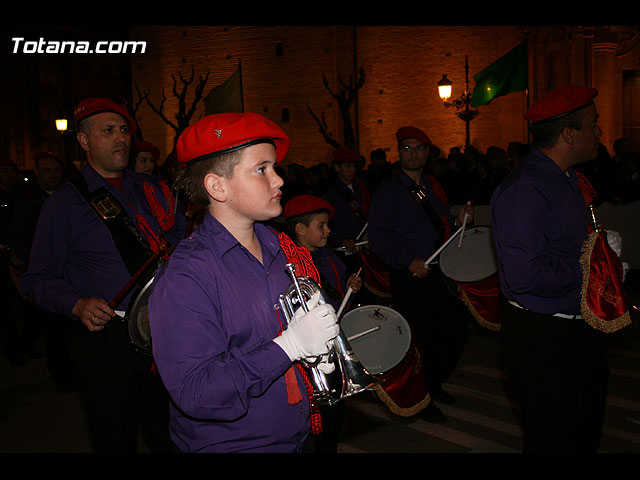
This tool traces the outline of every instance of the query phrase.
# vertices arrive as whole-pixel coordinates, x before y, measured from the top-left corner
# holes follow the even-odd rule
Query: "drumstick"
[[[376,326],[364,331],[349,337],[346,339],[350,342],[353,340],[369,334],[379,330],[382,328],[380,326]]]
[[[463,234],[464,232],[469,214],[467,213],[464,214],[464,215],[462,227],[461,228]],[[460,235],[460,236],[457,247],[460,248],[463,239],[463,235]]]
[[[349,298],[353,291],[352,287],[349,287],[341,304],[337,313],[336,317],[339,319],[341,314],[344,309]],[[355,276],[358,278],[361,272],[362,268],[361,266]]]
[[[362,236],[364,232],[367,228],[368,227],[368,223],[369,222],[365,223],[365,224],[360,232],[356,237],[356,241]]]
[[[364,240],[366,241],[363,241],[355,243],[355,246],[359,246],[364,245],[369,243],[368,240]],[[334,250],[341,251],[346,251],[346,247],[340,246],[342,247],[336,247],[336,249]]]
[[[444,248],[462,231],[462,228],[458,228],[451,236],[441,247],[436,250],[428,260],[424,262],[425,267],[428,267],[435,257],[437,257]]]
[[[173,250],[174,246],[167,249],[167,245],[162,245],[153,255],[149,257],[138,271],[134,273],[134,274],[126,284],[114,297],[109,303],[109,305],[112,309],[116,308],[129,292],[139,279],[143,273],[145,273],[149,266],[161,256],[169,251]]]

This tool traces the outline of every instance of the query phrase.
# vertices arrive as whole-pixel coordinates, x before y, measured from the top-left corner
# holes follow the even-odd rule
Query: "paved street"
[[[367,392],[348,399],[348,407],[340,448],[340,452],[399,453],[519,453],[521,448],[521,432],[517,418],[517,411],[507,395],[503,375],[498,364],[498,334],[473,323],[465,351],[457,369],[444,388],[457,396],[455,406],[438,405],[448,418],[446,423],[437,425],[415,418],[408,419],[395,416],[379,401]],[[610,379],[604,430],[599,452],[640,453],[640,311],[632,310],[633,324],[607,337]],[[631,303],[640,307],[640,283],[637,278],[628,287]]]
[[[368,391],[347,400],[346,416],[339,448],[340,453],[516,453],[520,451],[521,437],[516,411],[509,400],[497,361],[497,334],[474,324],[471,328],[467,346],[458,368],[445,387],[457,397],[455,406],[439,405],[449,420],[440,426],[418,419],[395,416]],[[0,363],[0,453],[81,453],[91,451],[76,394],[59,394],[50,379],[43,359],[31,360],[22,367],[11,367],[3,354]],[[608,336],[611,377],[601,452],[640,453],[640,321],[638,310],[631,312],[635,323],[619,332]],[[637,280],[631,294],[632,304],[640,306],[640,291]]]

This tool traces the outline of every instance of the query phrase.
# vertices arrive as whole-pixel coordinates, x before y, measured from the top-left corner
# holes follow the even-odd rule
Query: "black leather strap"
[[[79,175],[69,182],[78,192],[106,227],[130,274],[134,275],[153,254],[148,242],[141,236],[134,222],[126,211],[114,196],[103,186],[90,193],[83,175]]]

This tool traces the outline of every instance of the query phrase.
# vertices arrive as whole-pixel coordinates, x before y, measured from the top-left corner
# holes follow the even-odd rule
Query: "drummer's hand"
[[[468,215],[467,220],[467,224],[469,224],[473,221],[474,215],[474,209],[472,205],[467,204],[463,206],[460,210],[458,214],[457,221],[457,225],[461,227],[464,221],[464,216],[466,212]]]
[[[345,239],[342,241],[342,245],[349,253],[353,253],[356,252],[356,248],[355,241],[351,239]]]
[[[362,278],[361,278],[355,275],[357,274],[352,274],[347,281],[347,287],[351,288],[353,293],[356,293],[361,289],[362,285]]]
[[[424,260],[419,258],[413,260],[409,266],[409,271],[415,276],[421,278],[427,275],[431,271],[430,267],[426,266]]]
[[[96,298],[83,298],[78,300],[73,308],[72,313],[81,320],[82,323],[91,331],[98,331],[103,329],[107,322],[117,314],[114,311],[105,300]]]

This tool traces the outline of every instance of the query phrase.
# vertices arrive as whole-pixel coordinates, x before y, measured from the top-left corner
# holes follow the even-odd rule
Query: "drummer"
[[[352,294],[356,295],[362,286],[362,279],[354,273],[347,277],[347,270],[345,265],[328,244],[328,240],[331,230],[328,225],[334,213],[334,208],[327,200],[307,194],[294,197],[287,202],[283,210],[286,232],[297,244],[307,248],[321,277],[322,287],[328,297],[328,301],[338,310],[349,288],[352,290]]]
[[[583,276],[580,260],[583,244],[587,237],[588,208],[581,192],[579,179],[572,167],[597,157],[601,131],[594,99],[598,92],[591,87],[565,86],[545,94],[525,113],[525,119],[531,122],[533,148],[509,177],[498,187],[491,200],[492,230],[499,260],[501,289],[506,298],[501,329],[501,341],[504,366],[522,412],[523,426],[523,451],[528,452],[596,452],[601,433],[607,386],[608,370],[600,333],[590,327],[581,317],[581,292]]]
[[[364,181],[359,178],[359,166],[362,162],[362,157],[353,150],[346,147],[335,148],[332,154],[332,165],[336,174],[335,181],[323,196],[334,208],[335,212],[330,222],[332,229],[329,239],[329,244],[335,248],[345,249],[346,255],[340,253],[350,273],[354,273],[357,268],[357,255],[351,255],[357,252],[357,242],[366,229],[368,211],[370,204],[370,194]]]
[[[353,294],[344,306],[346,312],[355,301],[355,297],[362,287],[362,279],[354,273],[347,278],[347,268],[343,261],[334,253],[333,248],[327,243],[330,232],[329,223],[334,214],[334,207],[328,201],[316,196],[304,194],[294,197],[285,204],[283,211],[283,216],[285,220],[285,232],[299,245],[307,248],[320,276],[321,286],[326,295],[326,300],[338,311],[349,288]],[[345,411],[345,402],[340,402],[336,405],[320,407],[323,426],[322,434],[313,437],[317,453],[337,453],[338,442]]]
[[[427,421],[440,422],[447,420],[434,402],[453,404],[456,398],[441,387],[455,368],[464,346],[468,328],[469,314],[463,303],[453,294],[440,272],[424,263],[462,223],[467,213],[467,224],[473,221],[473,206],[464,206],[455,218],[450,214],[447,199],[441,186],[434,177],[426,173],[425,168],[431,141],[425,132],[413,126],[406,126],[397,130],[396,135],[400,165],[398,173],[374,192],[369,215],[369,236],[370,248],[389,266],[392,296],[395,307],[411,325],[422,360],[428,390],[432,400],[422,414]]]
[[[168,451],[170,447],[168,436],[166,398],[161,385],[148,366],[133,349],[122,317],[132,296],[132,292],[114,309],[108,303],[129,281],[131,260],[122,255],[134,244],[140,251],[151,251],[161,238],[175,246],[183,236],[187,220],[181,211],[172,212],[174,201],[152,177],[143,177],[127,169],[131,139],[136,130],[136,122],[123,107],[106,98],[89,98],[81,102],[74,111],[78,142],[86,155],[87,165],[76,182],[63,185],[44,202],[36,229],[28,268],[20,280],[22,291],[39,306],[75,320],[73,356],[78,369],[78,389],[86,411],[93,448],[95,452],[133,452],[137,449],[138,421],[150,442],[148,446],[152,451]],[[110,202],[111,211],[121,210],[127,214],[114,219],[123,229],[134,228],[139,234],[129,244],[118,237],[115,242],[108,226],[87,203],[98,193]],[[153,198],[148,198],[144,191],[153,192]]]

